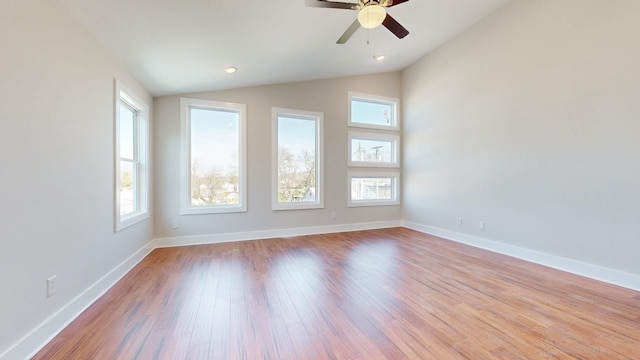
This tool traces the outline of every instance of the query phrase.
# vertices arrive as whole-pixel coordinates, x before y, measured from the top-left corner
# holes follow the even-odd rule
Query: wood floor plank
[[[156,249],[38,353],[33,359],[297,359],[640,359],[640,293],[402,228],[376,230],[160,249]]]
[[[221,296],[216,298],[214,309],[213,325],[211,337],[210,341],[209,356],[210,359],[229,359],[230,355],[230,333],[231,313],[230,315],[231,300],[229,296]],[[239,351],[242,349],[236,349]]]

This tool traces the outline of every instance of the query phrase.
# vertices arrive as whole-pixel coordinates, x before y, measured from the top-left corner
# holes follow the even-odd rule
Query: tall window
[[[182,167],[182,199],[181,214],[192,214],[240,212],[247,210],[246,188],[246,105],[242,104],[216,102],[204,100],[181,98]]]
[[[399,152],[400,144],[398,109],[398,99],[350,92],[349,97],[349,123],[348,146],[349,152],[348,163],[350,170],[348,174],[348,183],[349,192],[348,206],[355,206],[399,205],[400,201],[399,193],[400,187],[400,156]]]
[[[323,188],[322,173],[323,113],[274,108],[272,112],[273,130],[273,171],[272,210],[323,208]]]
[[[148,218],[148,179],[149,175],[148,166],[148,106],[142,101],[137,98],[119,82],[116,79],[115,84],[115,161],[115,230],[118,231]]]

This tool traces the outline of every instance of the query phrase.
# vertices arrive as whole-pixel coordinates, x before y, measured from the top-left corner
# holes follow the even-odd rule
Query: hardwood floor
[[[401,228],[162,249],[156,249],[106,294],[38,353],[35,359],[640,359],[640,293]]]

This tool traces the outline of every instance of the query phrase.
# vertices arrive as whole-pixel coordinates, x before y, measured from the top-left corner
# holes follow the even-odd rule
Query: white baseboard
[[[162,238],[153,240],[132,255],[47,319],[13,345],[0,354],[0,360],[28,359],[32,357],[84,311],[104,294],[155,248],[215,243],[307,235],[375,229],[401,226],[401,220],[335,225],[300,228],[276,229],[270,230],[182,237]]]
[[[27,359],[34,355],[70,323],[107,291],[155,248],[252,240],[366,230],[394,227],[400,226],[461,243],[514,257],[634,290],[640,291],[640,276],[544,253],[449,230],[407,221],[394,220],[377,222],[280,229],[194,236],[158,238],[149,243],[132,255],[53,315],[0,355],[0,360]]]
[[[408,221],[402,221],[402,226],[407,228],[461,243],[506,255],[571,273],[630,289],[640,291],[640,276],[635,274],[628,273],[604,267],[544,253],[508,244],[440,228],[430,226]]]
[[[143,259],[153,250],[151,241],[100,279],[58,311],[47,319],[0,355],[0,360],[26,359],[30,359],[85,310],[103,295],[136,265]]]
[[[193,236],[171,237],[159,238],[155,239],[153,243],[155,248],[208,244],[239,241],[243,241],[286,237],[343,232],[378,229],[383,228],[397,227],[401,226],[401,220],[386,221],[348,224],[291,228],[229,233],[201,235]]]

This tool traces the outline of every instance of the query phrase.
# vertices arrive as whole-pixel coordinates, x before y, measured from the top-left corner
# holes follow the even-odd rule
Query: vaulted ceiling
[[[84,0],[58,0],[71,10],[119,60],[125,64],[133,75],[155,96],[354,75],[400,70],[414,62],[501,6],[509,0],[411,0],[388,9],[389,13],[411,32],[406,38],[400,40],[383,27],[370,30],[360,28],[346,44],[340,46],[335,42],[356,18],[358,11],[305,7],[305,0],[114,0],[106,1]],[[228,66],[236,66],[239,71],[230,75],[223,71]],[[384,54],[385,60],[374,61],[373,54]]]

